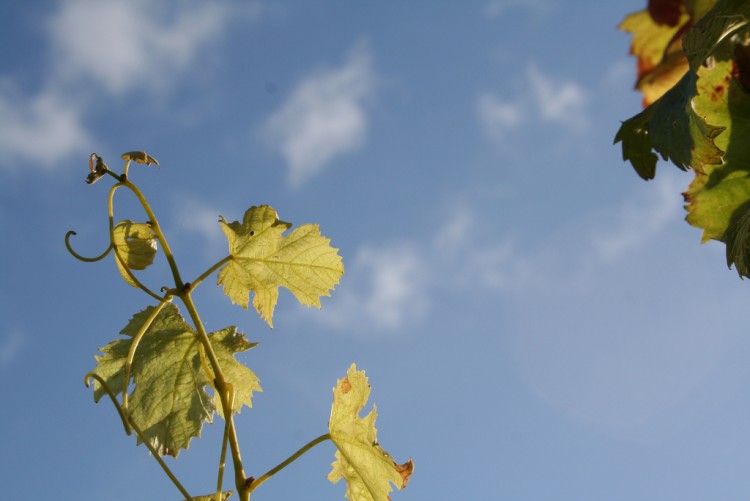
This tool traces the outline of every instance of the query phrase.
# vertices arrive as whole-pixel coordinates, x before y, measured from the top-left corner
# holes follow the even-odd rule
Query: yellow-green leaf
[[[371,391],[364,371],[356,371],[356,365],[352,364],[344,378],[339,380],[334,390],[334,398],[329,425],[331,439],[337,448],[336,459],[328,476],[329,481],[336,483],[343,478],[347,483],[346,497],[351,501],[388,501],[393,484],[399,490],[405,488],[415,466],[410,458],[405,464],[397,464],[392,458],[377,442],[375,423],[377,413],[375,405],[369,414],[363,418],[358,415],[366,404]]]
[[[683,10],[679,15],[676,25],[660,24],[653,20],[647,9],[630,15],[620,24],[619,28],[633,35],[631,46],[631,54],[638,58],[638,74],[636,88],[644,94],[643,104],[647,106],[655,101],[681,79],[688,69],[688,62],[682,50],[682,38],[680,34],[683,27],[690,19],[690,15]]]
[[[232,385],[234,389],[234,402],[232,408],[233,412],[239,413],[243,405],[251,409],[252,405],[251,401],[253,392],[262,392],[259,382],[259,378],[249,369],[234,358],[235,353],[244,352],[258,345],[247,340],[245,336],[237,332],[236,327],[232,326],[210,335],[211,342],[222,369],[226,382]],[[222,408],[220,397],[217,392],[214,397],[214,404],[218,410]]]
[[[201,345],[196,332],[183,318],[175,305],[168,303],[156,316],[139,342],[132,362],[130,376],[127,387],[131,389],[128,410],[131,417],[143,431],[144,437],[161,455],[177,456],[182,449],[187,449],[191,440],[199,436],[204,422],[211,422],[215,409],[220,407],[206,389],[213,387],[211,368],[205,368],[200,353]],[[243,405],[250,406],[252,391],[261,391],[255,374],[236,360],[234,354],[251,348],[255,344],[247,342],[242,334],[238,334],[233,326],[209,335],[209,340],[226,373],[227,379],[235,388],[235,413]],[[96,357],[98,363],[94,372],[101,377],[112,391],[120,393],[125,386],[125,365],[135,337],[155,309],[149,307],[135,315],[121,332],[125,336],[101,348],[103,354]],[[97,402],[105,393],[104,388],[95,382],[94,397]]]
[[[282,234],[291,228],[291,224],[281,221],[273,208],[265,205],[258,207],[252,207],[246,211],[242,223],[235,221],[229,224],[222,217],[220,222],[228,241],[231,260],[218,274],[218,282],[233,302],[247,309],[249,304],[249,294],[254,292],[253,305],[262,318],[271,326],[274,308],[277,302],[280,286],[287,288],[303,305],[320,307],[320,296],[327,296],[339,281],[344,269],[342,261],[337,249],[330,246],[330,240],[320,234],[318,225],[309,224],[298,227],[286,236]]]
[[[116,252],[116,263],[121,274],[127,283],[137,288],[137,286],[126,269],[133,270],[143,270],[153,263],[158,247],[156,238],[150,225],[146,223],[135,223],[127,219],[118,223],[114,228],[112,237]]]

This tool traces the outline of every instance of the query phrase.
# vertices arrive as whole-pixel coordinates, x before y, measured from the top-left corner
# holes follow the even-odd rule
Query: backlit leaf
[[[330,291],[338,282],[344,270],[342,261],[337,249],[330,246],[330,240],[319,233],[318,226],[309,224],[298,227],[287,235],[283,235],[292,225],[279,220],[276,211],[268,205],[252,207],[246,211],[242,223],[235,221],[229,224],[221,217],[221,226],[228,240],[231,260],[218,274],[218,284],[223,285],[225,292],[235,304],[248,308],[250,292],[254,294],[253,305],[262,318],[272,327],[273,312],[278,298],[278,288],[282,286],[288,289],[303,305],[320,307],[320,296],[330,296]]]
[[[138,344],[132,364],[128,410],[132,418],[144,432],[145,437],[161,455],[177,456],[181,449],[187,449],[191,439],[199,436],[204,422],[211,422],[216,406],[213,398],[206,390],[212,386],[212,380],[202,367],[199,352],[201,346],[196,333],[183,319],[176,306],[170,303],[161,310]],[[253,347],[233,327],[208,335],[213,348],[222,364],[226,364],[228,379],[236,388],[235,411],[243,404],[250,406],[252,391],[260,391],[257,377],[246,367],[239,368],[233,354]],[[98,364],[95,371],[114,392],[122,392],[127,357],[134,338],[155,307],[149,307],[134,316],[122,331],[126,338],[117,340],[100,349],[103,354],[96,357]],[[105,394],[102,386],[95,383],[94,397],[97,402]]]
[[[726,241],[725,234],[732,220],[738,221],[741,216],[734,214],[750,200],[750,167],[747,162],[750,146],[746,138],[750,125],[750,96],[733,74],[734,63],[730,61],[716,63],[711,71],[705,69],[701,71],[702,77],[699,83],[699,93],[694,102],[696,112],[705,116],[706,120],[721,126],[724,131],[716,139],[717,146],[725,151],[722,164],[713,166],[703,174],[697,174],[686,194],[688,214],[687,222],[703,229],[703,242],[712,239]]]
[[[674,18],[674,24],[661,24],[653,19],[648,10],[644,10],[630,15],[620,24],[619,28],[633,35],[630,52],[638,58],[638,71],[636,87],[644,94],[643,104],[647,106],[655,101],[681,79],[688,68],[688,62],[682,50],[682,29],[690,20],[690,16],[678,3],[675,10],[670,6],[670,17]]]
[[[388,453],[383,450],[377,442],[375,425],[376,415],[375,407],[363,418],[359,416],[369,397],[370,388],[364,371],[356,371],[356,365],[352,364],[344,378],[339,380],[334,390],[334,398],[329,425],[331,438],[337,448],[336,459],[328,476],[331,482],[336,483],[343,478],[347,482],[346,497],[351,501],[387,501],[393,485],[398,489],[404,488],[413,472],[414,466],[411,459],[403,464],[396,463]]]
[[[258,377],[249,369],[234,358],[235,353],[243,352],[255,347],[258,343],[250,343],[245,336],[237,332],[236,327],[233,326],[211,334],[210,338],[223,372],[226,381],[234,386],[234,399],[233,412],[239,413],[243,405],[252,408],[252,395],[254,391],[262,392]],[[214,404],[217,409],[222,409],[219,394],[214,395]]]
[[[688,213],[687,221],[703,230],[703,242],[712,239],[726,242],[727,264],[735,266],[741,276],[750,276],[750,143],[747,139],[750,121],[750,0],[694,0],[685,4],[697,23],[686,32],[683,43],[690,69],[676,85],[645,110],[624,123],[615,138],[623,143],[623,158],[630,161],[640,176],[651,179],[655,173],[656,157],[654,151],[683,169],[691,168],[696,174],[684,196]]]
[[[118,223],[113,230],[113,240],[118,258],[114,259],[123,278],[131,285],[137,287],[125,268],[132,270],[143,270],[153,263],[158,247],[156,238],[150,225],[146,223],[136,223],[126,220]]]

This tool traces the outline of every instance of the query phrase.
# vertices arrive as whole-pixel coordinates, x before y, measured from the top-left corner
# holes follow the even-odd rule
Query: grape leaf
[[[217,405],[205,389],[212,386],[212,381],[201,366],[197,333],[186,323],[176,306],[170,303],[164,306],[141,339],[131,365],[132,391],[129,395],[129,411],[131,417],[143,431],[145,437],[161,455],[177,456],[181,449],[187,449],[191,439],[199,436],[204,422],[211,422]],[[228,379],[236,388],[235,411],[242,405],[250,406],[252,391],[260,391],[257,377],[248,369],[235,360],[233,354],[253,347],[233,326],[208,336]],[[126,360],[134,338],[152,312],[154,307],[149,307],[135,315],[121,332],[127,338],[115,340],[99,350],[104,354],[96,357],[98,364],[94,372],[104,379],[111,390],[117,392],[122,391]],[[101,385],[95,383],[94,398],[98,402],[105,392]]]
[[[119,222],[114,228],[112,238],[117,254],[122,260],[116,258],[115,260],[120,273],[127,283],[134,287],[138,287],[126,270],[125,266],[131,270],[143,270],[153,263],[158,247],[154,233],[150,225],[146,223],[137,223],[127,220]]]
[[[331,439],[337,448],[336,459],[328,476],[331,482],[336,483],[343,478],[347,483],[346,497],[351,501],[386,501],[390,499],[388,495],[392,490],[391,484],[395,485],[399,490],[404,488],[413,472],[414,466],[412,459],[403,464],[396,463],[388,453],[381,448],[376,439],[375,419],[377,414],[375,405],[369,414],[363,418],[358,415],[369,399],[370,388],[364,371],[356,371],[356,365],[352,364],[344,378],[339,380],[334,390],[334,398],[329,425]]]
[[[679,6],[676,10],[670,8],[670,17],[674,17],[674,24],[666,24],[655,21],[649,11],[645,10],[631,14],[619,25],[620,29],[633,35],[630,52],[638,58],[638,71],[636,88],[644,94],[644,107],[652,103],[678,82],[688,69],[688,63],[682,48],[682,36],[684,27],[690,20],[690,15]]]
[[[258,207],[254,206],[247,210],[241,223],[237,221],[230,223],[221,218],[221,226],[228,240],[231,259],[218,275],[218,284],[223,285],[225,293],[236,304],[248,308],[250,291],[254,293],[253,305],[262,318],[272,327],[273,312],[278,298],[278,287],[282,286],[288,289],[303,305],[320,307],[320,296],[330,296],[329,292],[338,283],[344,269],[337,249],[330,246],[330,240],[321,235],[317,225],[305,225],[298,227],[286,236],[282,234],[290,228],[291,224],[279,220],[276,211],[267,205]]]
[[[697,174],[685,195],[688,213],[687,222],[703,229],[703,242],[712,239],[727,242],[728,264],[738,263],[737,271],[744,274],[739,264],[745,261],[741,254],[746,245],[736,237],[747,234],[742,228],[747,224],[743,209],[750,200],[750,167],[746,160],[750,154],[750,146],[745,139],[750,128],[750,96],[734,73],[737,66],[731,61],[717,62],[711,70],[703,70],[698,96],[693,100],[696,112],[703,114],[707,120],[722,126],[725,130],[716,139],[716,145],[725,151],[722,164],[713,167],[703,174]]]
[[[736,32],[740,24],[716,20],[715,17],[727,17],[727,5],[735,6],[736,2],[718,2],[696,25],[685,34],[684,45],[691,68],[677,84],[642,112],[622,124],[614,142],[623,142],[623,158],[630,160],[637,173],[646,179],[652,178],[655,172],[655,161],[650,151],[656,151],[682,169],[690,168],[699,173],[705,173],[723,162],[724,151],[714,141],[727,125],[710,121],[694,108],[694,99],[703,87],[698,81],[712,71],[712,67],[701,64],[708,58],[715,55],[727,56],[727,49],[719,43],[727,32]],[[704,12],[707,7],[706,1],[692,6],[696,11]],[[742,15],[733,19],[745,19]],[[705,45],[711,49],[699,49]],[[743,5],[743,10],[750,9]]]
[[[724,40],[741,29],[746,28],[750,20],[750,3],[745,0],[721,0],[716,2],[712,9],[696,23],[694,27],[686,34],[684,42],[684,49],[691,67],[695,71],[712,55],[717,51]]]
[[[678,84],[645,110],[623,124],[615,139],[623,143],[623,158],[631,163],[641,177],[649,179],[655,175],[656,151],[683,169],[691,168],[696,174],[684,196],[688,213],[687,222],[703,230],[702,241],[712,239],[722,241],[727,245],[727,264],[735,266],[740,276],[750,276],[750,163],[750,144],[745,140],[750,127],[750,48],[746,45],[750,32],[750,1],[722,0],[714,3],[708,0],[695,0],[687,5],[695,18],[704,15],[685,35],[683,46],[691,68]]]
[[[223,372],[225,380],[234,386],[234,403],[232,407],[233,412],[239,413],[243,405],[252,408],[251,398],[254,391],[262,392],[258,377],[248,368],[236,360],[233,354],[249,350],[257,345],[248,341],[245,336],[237,332],[236,327],[232,326],[209,335]],[[222,409],[220,397],[217,392],[214,396],[214,404],[217,409]]]
[[[705,172],[706,166],[720,164],[722,160],[722,152],[715,144],[713,140],[724,128],[709,124],[693,109],[692,100],[696,93],[696,83],[699,76],[689,71],[677,84],[659,99],[639,114],[623,123],[615,138],[615,142],[623,141],[623,157],[628,156],[638,174],[647,179],[643,172],[653,172],[654,167],[637,163],[649,158],[652,149],[661,154],[664,159],[670,159],[675,165],[684,170],[690,167],[699,172]]]

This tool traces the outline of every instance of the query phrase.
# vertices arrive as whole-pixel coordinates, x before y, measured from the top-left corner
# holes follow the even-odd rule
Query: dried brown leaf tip
[[[87,184],[92,184],[99,180],[106,172],[108,170],[106,165],[101,158],[95,153],[91,153],[89,160],[89,168],[91,172],[88,175],[86,179]]]
[[[158,161],[154,158],[149,155],[144,151],[130,151],[132,152],[127,152],[121,155],[122,160],[130,160],[147,165],[156,164],[158,168],[160,165]]]
[[[414,464],[411,458],[405,463],[400,465],[394,461],[395,470],[396,469],[403,479],[403,484],[402,488],[405,488],[410,478],[414,471]]]

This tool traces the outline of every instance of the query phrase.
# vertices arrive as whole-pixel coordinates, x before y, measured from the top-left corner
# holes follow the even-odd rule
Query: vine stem
[[[250,492],[254,491],[259,486],[274,475],[293,462],[309,450],[319,444],[327,440],[331,439],[331,435],[328,433],[314,439],[305,445],[281,463],[264,474],[256,480],[253,481],[248,490]]]
[[[192,497],[171,471],[171,470],[161,457],[158,452],[145,437],[141,429],[123,408],[119,404],[115,396],[102,377],[92,371],[85,376],[85,383],[86,387],[90,387],[90,379],[94,379],[101,385],[112,401],[120,416],[124,426],[127,435],[131,434],[130,429],[134,430],[140,441],[145,444],[153,456],[178,490],[185,496],[185,501],[194,501]]]
[[[110,190],[108,200],[109,236],[110,234],[110,248],[114,250],[115,258],[119,265],[120,269],[126,273],[130,279],[132,285],[142,290],[149,295],[157,300],[161,301],[162,298],[139,281],[121,255],[115,242],[114,233],[115,226],[114,219],[114,196],[117,190],[124,185],[122,181],[119,183],[114,185]]]
[[[229,399],[229,385],[224,376],[218,359],[214,351],[207,333],[198,313],[189,291],[183,293],[179,296],[183,302],[198,332],[200,340],[204,348],[214,372],[214,382],[215,388],[220,397],[226,427],[228,431],[230,448],[232,455],[235,477],[235,484],[241,501],[249,501],[249,490],[246,484],[246,478],[240,452],[236,430],[234,426],[232,405]]]
[[[233,409],[230,400],[230,386],[225,378],[218,359],[193,301],[190,288],[186,286],[181,277],[173,254],[154,212],[143,194],[138,187],[127,179],[128,175],[124,174],[119,178],[120,182],[113,188],[112,193],[120,186],[125,186],[135,194],[148,216],[154,233],[161,245],[173,276],[175,285],[174,294],[180,297],[188,312],[198,333],[198,337],[204,349],[214,373],[214,387],[220,397],[232,455],[235,477],[235,484],[241,501],[249,501],[249,486],[244,471],[237,437],[233,419]],[[205,278],[222,264],[224,260],[199,277],[198,282]],[[110,208],[110,231],[113,232],[114,224],[112,212]]]
[[[153,230],[162,247],[172,273],[177,291],[184,289],[184,283],[181,277],[173,254],[163,233],[156,217],[150,205],[143,194],[137,186],[125,178],[121,180],[121,185],[127,187],[136,195],[147,214]]]
[[[129,384],[131,369],[137,348],[141,340],[155,319],[167,303],[171,301],[171,295],[166,295],[154,309],[139,330],[135,337],[133,338],[125,364],[125,371],[123,384],[122,405],[123,409],[127,412],[128,406],[128,398],[127,391]]]
[[[227,448],[229,437],[229,426],[225,419],[224,433],[223,434],[218,474],[217,483],[217,495],[221,498],[223,483],[223,479],[225,467]],[[235,395],[233,387],[231,387],[230,406],[233,407]]]
[[[142,431],[135,421],[128,417],[130,425],[136,433],[139,438],[148,448],[152,455],[162,468],[166,474],[185,497],[185,501],[194,501],[192,497],[182,484],[179,481],[168,466],[164,461],[157,450],[153,446],[148,439],[144,436]]]

